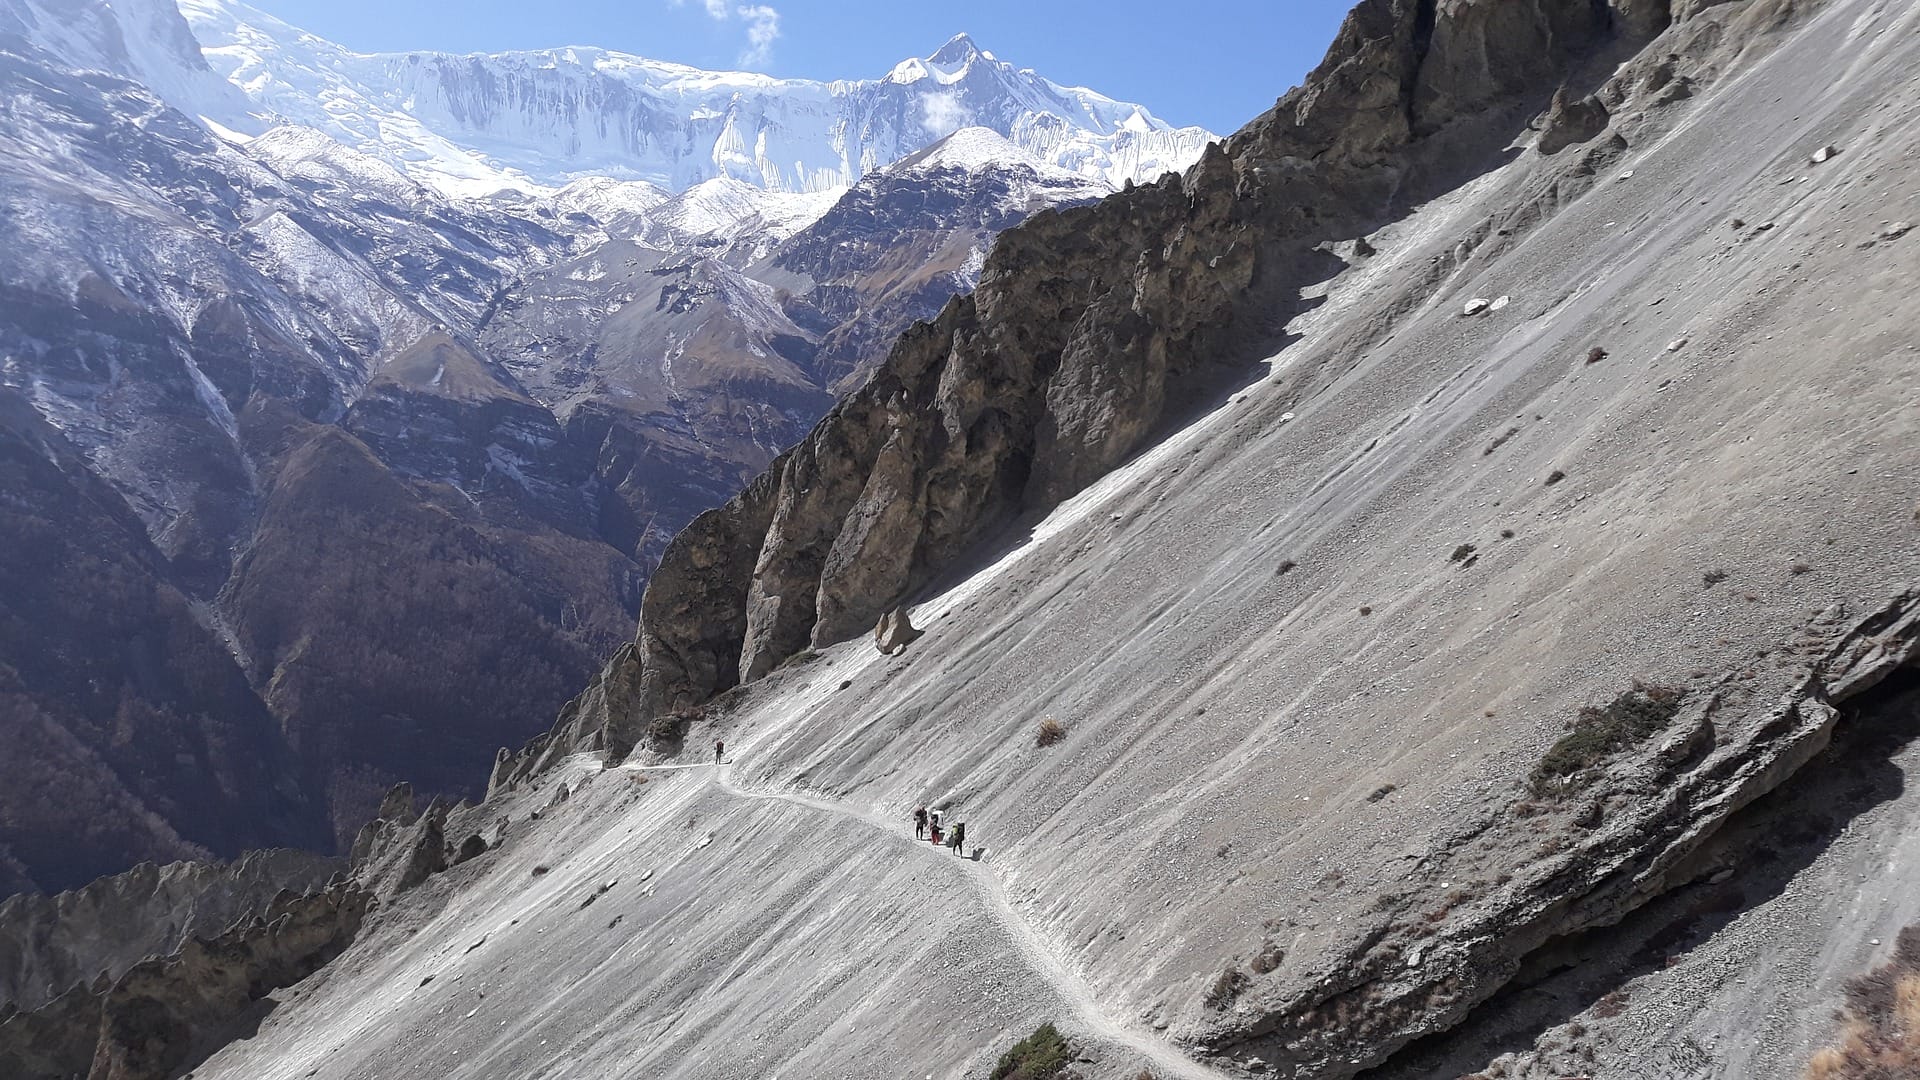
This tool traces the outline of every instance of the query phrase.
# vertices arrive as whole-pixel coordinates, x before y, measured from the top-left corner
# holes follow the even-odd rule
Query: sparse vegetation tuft
[[[1457,563],[1467,559],[1474,554],[1477,549],[1473,543],[1462,543],[1453,550],[1449,557],[1449,561]]]
[[[1730,573],[1723,568],[1715,567],[1702,573],[1703,586],[1709,588],[1730,578]]]
[[[1920,926],[1909,926],[1898,935],[1893,956],[1887,963],[1851,981],[1847,987],[1842,1029],[1838,1041],[1814,1055],[1806,1074],[1809,1080],[1891,1080],[1898,1077],[1920,1076]]]
[[[1062,1075],[1072,1059],[1072,1051],[1069,1043],[1050,1022],[1040,1026],[1034,1033],[1011,1048],[1003,1055],[990,1075],[995,1080],[1054,1080]]]
[[[1204,996],[1204,1003],[1210,1008],[1223,1009],[1229,1006],[1251,983],[1250,978],[1235,965],[1230,963],[1219,975]]]
[[[1564,471],[1558,469],[1554,469],[1549,473],[1544,482],[1546,486],[1551,486],[1556,484],[1563,480],[1566,475]]]
[[[1048,716],[1041,721],[1036,731],[1035,745],[1039,747],[1046,747],[1054,745],[1064,740],[1067,734],[1067,728],[1057,720]]]
[[[1549,749],[1530,774],[1530,789],[1537,797],[1562,796],[1584,786],[1591,779],[1590,770],[1606,759],[1653,736],[1667,726],[1678,711],[1686,692],[1680,688],[1636,681],[1631,689],[1603,707],[1589,706],[1581,708],[1571,730]]]

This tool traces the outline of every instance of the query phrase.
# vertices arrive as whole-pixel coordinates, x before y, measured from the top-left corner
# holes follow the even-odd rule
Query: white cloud
[[[940,138],[969,125],[972,119],[970,111],[960,103],[957,95],[950,91],[925,95],[921,101],[922,125],[929,135]]]
[[[780,37],[780,13],[768,4],[747,4],[731,5],[728,0],[701,0],[701,6],[709,17],[716,22],[726,23],[738,19],[745,25],[747,44],[736,60],[741,67],[755,67],[763,65],[770,59],[773,43]],[[686,0],[669,0],[669,6],[677,8],[685,6]]]
[[[740,5],[736,10],[738,14],[747,24],[748,47],[741,55],[739,62],[744,66],[756,66],[765,64],[770,57],[773,42],[780,36],[780,16],[776,9],[766,4]],[[710,10],[715,0],[708,0]]]

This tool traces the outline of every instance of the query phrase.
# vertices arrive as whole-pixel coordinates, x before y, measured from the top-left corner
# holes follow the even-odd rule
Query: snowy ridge
[[[597,48],[579,47],[465,56],[434,52],[358,54],[232,0],[180,0],[181,11],[203,48],[205,64],[239,95],[194,93],[168,99],[224,134],[254,135],[286,122],[312,127],[451,196],[481,197],[505,190],[543,196],[587,176],[648,183],[674,193],[722,176],[774,192],[813,193],[837,190],[964,127],[990,128],[1040,160],[1116,187],[1190,165],[1213,135],[1200,128],[1175,128],[1143,109],[1079,87],[1064,87],[994,57],[961,34],[927,58],[904,61],[882,79],[821,82],[738,72],[710,72]]]

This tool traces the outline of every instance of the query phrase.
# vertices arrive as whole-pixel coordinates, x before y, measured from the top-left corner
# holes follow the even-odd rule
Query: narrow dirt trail
[[[1144,1057],[1161,1075],[1182,1080],[1224,1080],[1231,1075],[1193,1060],[1165,1040],[1108,1016],[1086,983],[1053,952],[1036,930],[1017,912],[996,875],[978,860],[954,857],[937,848],[927,852],[929,857],[943,858],[960,865],[973,884],[986,912],[998,923],[1023,959],[1056,991],[1073,1012],[1079,1025],[1096,1037],[1124,1047]],[[636,772],[711,769],[710,782],[731,796],[745,800],[786,802],[836,817],[855,820],[884,834],[890,842],[929,849],[927,842],[911,839],[901,823],[830,800],[791,791],[763,791],[739,787],[730,780],[731,760],[723,762],[644,766],[624,765],[619,768]]]

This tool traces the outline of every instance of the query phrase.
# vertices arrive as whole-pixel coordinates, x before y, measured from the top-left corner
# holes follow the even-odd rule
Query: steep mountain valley
[[[7,52],[13,122],[93,168],[110,152],[99,110],[146,112],[142,201],[60,200],[32,154],[4,159],[10,239],[66,212],[138,222],[80,263],[123,271],[0,283],[6,537],[0,649],[14,744],[91,782],[0,798],[14,884],[71,883],[133,862],[290,843],[345,853],[136,869],[71,892],[0,903],[0,1074],[39,1078],[743,1077],[1860,1080],[1903,1077],[1920,1057],[1920,436],[1920,7],[1892,0],[1361,0],[1312,75],[1184,170],[1101,191],[1005,132],[967,128],[865,175],[803,225],[766,200],[754,229],[684,233],[701,200],[770,190],[712,181],[563,214],[559,194],[456,200],[340,142],[262,133],[240,150],[169,114],[124,77],[62,74]],[[52,789],[89,800],[90,861],[20,839],[64,835]],[[326,304],[305,303],[318,262],[284,263],[289,226],[354,269],[328,262]],[[216,782],[176,791],[140,764],[169,753]],[[957,849],[915,839],[916,808],[966,826]],[[192,242],[205,253],[160,264],[117,255]],[[156,297],[221,296],[181,322]]]

